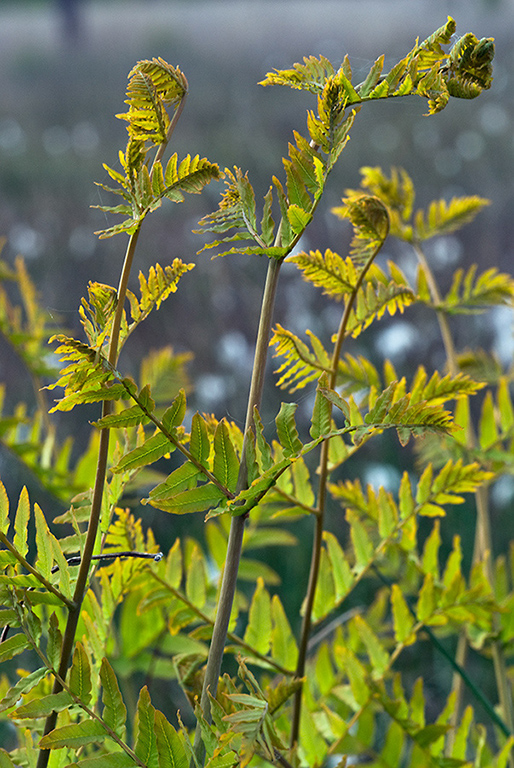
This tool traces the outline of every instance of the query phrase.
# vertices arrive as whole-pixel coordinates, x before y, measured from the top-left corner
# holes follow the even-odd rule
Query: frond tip
[[[176,105],[187,95],[188,89],[187,79],[178,67],[171,66],[161,58],[139,61],[129,74],[129,83],[127,89],[127,98],[125,102],[129,107],[129,112],[116,115],[119,119],[125,119],[128,123],[127,129],[131,139],[138,141],[150,141],[156,145],[165,141],[170,120],[166,110],[166,105]]]

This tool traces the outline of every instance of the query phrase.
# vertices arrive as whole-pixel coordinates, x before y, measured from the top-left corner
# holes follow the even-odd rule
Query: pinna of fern
[[[204,158],[187,156],[179,162],[178,156],[175,152],[163,169],[162,157],[184,107],[188,91],[187,79],[178,67],[171,66],[161,58],[139,61],[129,74],[126,103],[130,106],[127,112],[116,115],[119,119],[126,120],[129,138],[125,151],[118,154],[123,174],[104,164],[104,168],[110,177],[118,186],[114,188],[100,183],[101,188],[123,198],[124,202],[116,206],[92,206],[109,213],[121,214],[126,217],[123,222],[96,233],[103,239],[122,232],[132,234],[137,231],[146,215],[160,206],[164,197],[176,203],[184,200],[184,193],[199,193],[211,180],[221,178],[218,166]],[[156,149],[150,165],[149,152]],[[168,113],[169,105],[173,110],[172,117]]]

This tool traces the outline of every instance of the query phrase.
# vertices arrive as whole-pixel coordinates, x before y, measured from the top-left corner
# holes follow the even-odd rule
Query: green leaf
[[[304,231],[312,218],[312,216],[309,211],[305,211],[297,205],[293,204],[288,207],[287,216],[292,230],[295,235],[297,235]]]
[[[361,616],[355,616],[353,620],[362,641],[366,647],[372,667],[372,675],[374,678],[381,679],[387,670],[389,665],[389,655],[384,647],[382,643],[366,621]]]
[[[3,662],[21,653],[26,649],[30,647],[30,642],[24,634],[20,633],[9,637],[0,644],[0,662]]]
[[[142,501],[151,501],[154,505],[171,500],[180,492],[189,489],[194,488],[198,479],[203,474],[191,461],[187,461],[181,465],[168,476],[164,482],[156,486],[149,494],[149,499]]]
[[[480,447],[485,450],[492,447],[498,440],[498,430],[496,424],[496,420],[494,404],[491,392],[489,390],[485,396],[481,411],[479,426],[479,435]]]
[[[222,501],[226,499],[225,494],[214,484],[209,482],[195,488],[177,493],[172,499],[165,501],[154,500],[150,498],[148,501],[151,505],[170,513],[177,514],[183,514],[204,511],[216,506]]]
[[[100,756],[82,759],[75,763],[69,765],[67,768],[75,768],[75,766],[79,766],[79,768],[136,768],[137,764],[129,755],[123,752],[117,752],[115,753],[107,753]]]
[[[85,650],[83,645],[79,642],[76,643],[72,665],[70,672],[69,684],[71,692],[81,699],[82,702],[87,705],[91,698],[91,669],[88,655]]]
[[[64,747],[75,749],[91,743],[98,743],[107,737],[107,733],[101,724],[97,720],[89,719],[81,722],[63,726],[55,729],[41,739],[40,746],[46,749],[56,749]]]
[[[309,433],[313,439],[326,435],[330,431],[331,423],[331,416],[332,410],[329,402],[325,396],[321,393],[321,388],[327,389],[328,385],[328,380],[326,374],[322,374],[319,380],[319,384],[316,393],[315,400]]]
[[[192,604],[197,608],[201,610],[205,605],[207,593],[207,577],[205,560],[200,551],[199,547],[195,544],[191,552],[189,561],[186,568],[186,594]]]
[[[323,531],[323,538],[326,543],[328,554],[331,564],[336,593],[336,599],[338,602],[346,596],[350,590],[354,582],[354,577],[352,573],[350,565],[343,550],[335,536],[330,531]]]
[[[102,660],[100,671],[100,679],[102,687],[102,700],[104,707],[102,716],[105,722],[116,734],[122,738],[124,737],[125,725],[127,712],[114,671],[111,666],[108,660],[104,657]]]
[[[272,630],[271,611],[271,603],[269,594],[264,585],[263,579],[259,577],[249,610],[248,623],[245,632],[244,641],[253,647],[260,653],[264,655],[268,653],[270,647]]]
[[[279,439],[280,443],[284,450],[284,456],[287,457],[299,453],[303,446],[299,436],[295,421],[294,415],[298,405],[297,403],[282,403],[280,410],[276,418],[277,435]]]
[[[368,535],[364,526],[356,513],[349,507],[346,511],[346,518],[350,526],[350,533],[355,559],[354,573],[358,574],[367,567],[373,559],[374,551],[373,545]]]
[[[235,449],[230,438],[230,432],[224,419],[218,423],[214,436],[214,450],[213,473],[217,480],[226,488],[232,491],[235,490],[239,471],[239,463]]]
[[[271,654],[273,659],[288,669],[295,670],[298,658],[298,647],[288,619],[283,606],[277,594],[273,596],[271,602],[271,618],[272,622],[271,643]]]
[[[415,641],[416,637],[412,635],[412,631],[414,624],[414,620],[399,586],[393,583],[391,590],[391,601],[393,616],[393,621],[396,643],[408,645]]]
[[[52,711],[59,712],[70,707],[74,702],[72,697],[66,690],[58,693],[34,698],[26,704],[19,706],[16,710],[16,718],[38,718],[47,717]]]
[[[175,450],[175,446],[171,442],[163,433],[159,431],[151,437],[147,439],[144,443],[123,456],[119,461],[111,470],[116,473],[133,470],[152,463]]]
[[[46,579],[49,579],[53,563],[53,552],[51,542],[49,539],[49,531],[44,514],[37,503],[34,506],[36,526],[36,542],[37,556],[36,567]]]
[[[149,768],[159,768],[159,762],[156,742],[155,725],[155,710],[151,702],[147,687],[145,685],[140,692],[137,708],[134,752],[145,764]]]
[[[162,418],[162,422],[165,429],[171,431],[172,428],[177,427],[181,425],[185,416],[187,404],[186,401],[186,397],[184,389],[181,389],[173,401],[172,405],[166,410]]]
[[[194,458],[203,466],[207,467],[208,460],[210,453],[210,444],[207,423],[198,412],[193,415],[192,419],[190,443],[190,451]]]
[[[18,768],[14,763],[9,755],[4,749],[0,748],[0,768]]]
[[[9,500],[6,491],[5,486],[0,481],[0,531],[6,534],[8,530],[9,526]]]
[[[188,768],[189,762],[185,748],[179,735],[160,710],[155,710],[155,726],[156,740],[159,763],[159,768]]]
[[[11,687],[0,702],[0,713],[15,705],[22,695],[30,692],[40,681],[44,676],[48,674],[48,670],[46,667],[42,667],[24,677],[20,678],[16,684]]]
[[[332,568],[326,549],[322,548],[321,552],[319,573],[314,602],[313,615],[314,620],[318,621],[325,617],[334,608],[336,601],[336,597],[334,579]]]
[[[28,525],[30,517],[30,505],[28,493],[25,485],[20,494],[14,523],[15,533],[13,543],[16,550],[23,556],[27,555],[28,549],[27,537],[28,533]]]

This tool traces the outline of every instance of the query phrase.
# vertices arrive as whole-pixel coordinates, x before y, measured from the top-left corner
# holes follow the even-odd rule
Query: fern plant
[[[421,250],[421,241],[453,230],[471,220],[486,203],[478,197],[439,202],[412,217],[413,185],[406,172],[365,169],[362,190],[348,190],[336,214],[349,219],[355,235],[346,258],[330,250],[298,253],[296,248],[317,207],[361,107],[369,101],[416,94],[427,100],[429,115],[443,110],[451,97],[474,98],[491,85],[494,42],[467,34],[449,48],[456,24],[451,18],[385,74],[380,56],[363,82],[354,86],[348,58],[337,71],[325,57],[309,57],[289,70],[269,72],[263,85],[285,85],[315,95],[318,107],[307,114],[307,137],[296,132],[284,162],[285,184],[274,176],[259,213],[249,177],[239,168],[221,170],[203,157],[162,160],[185,103],[188,86],[183,72],[160,59],[139,62],[129,75],[126,148],[119,156],[121,171],[105,166],[121,204],[102,208],[124,218],[98,236],[129,236],[118,288],[92,281],[79,309],[84,338],[55,333],[56,352],[66,364],[50,388],[64,391],[51,410],[68,411],[83,403],[102,403],[89,448],[72,471],[49,426],[53,450],[23,452],[16,420],[7,415],[4,435],[51,492],[70,501],[66,512],[51,521],[23,488],[12,512],[4,488],[0,494],[3,625],[0,659],[5,662],[26,652],[26,667],[2,678],[0,709],[16,727],[17,743],[10,752],[0,749],[0,766],[158,767],[173,766],[320,765],[355,754],[378,766],[504,766],[512,762],[513,732],[505,655],[513,636],[506,613],[512,602],[510,566],[504,558],[492,565],[488,543],[477,547],[472,572],[465,574],[458,536],[449,555],[441,553],[440,523],[448,505],[461,504],[466,493],[483,500],[488,485],[510,468],[510,442],[514,413],[506,376],[501,379],[496,398],[484,396],[478,442],[470,427],[469,399],[484,389],[484,381],[458,367],[447,316],[513,300],[514,281],[496,271],[456,273],[449,295],[443,301]],[[200,221],[199,232],[212,236],[203,249],[268,258],[245,425],[188,410],[185,359],[165,349],[143,360],[139,382],[123,374],[118,354],[134,329],[176,291],[178,282],[194,267],[179,260],[139,275],[139,295],[127,288],[143,220],[167,199],[177,203],[223,176],[226,186],[217,210]],[[418,301],[435,309],[448,355],[448,372],[418,370],[410,384],[387,361],[383,372],[345,346],[388,313],[403,312]],[[273,307],[281,264],[294,262],[304,279],[342,305],[341,320],[329,347],[308,330],[308,342],[273,322]],[[471,707],[456,718],[458,689],[429,724],[422,679],[411,685],[400,670],[405,650],[430,638],[487,712],[488,723],[475,725]],[[424,436],[419,479],[404,472],[397,495],[345,478],[347,461],[385,430],[395,430],[401,445]],[[272,589],[278,578],[272,567],[250,557],[259,546],[299,546],[293,523],[307,517],[313,520],[312,556],[298,636],[290,608]],[[143,491],[142,503],[173,514],[206,514],[205,542],[178,539],[164,557],[150,530],[123,504],[128,489]],[[308,436],[296,422],[297,401],[282,403],[271,436],[260,416],[269,340],[280,360],[277,385],[293,392],[315,383]],[[463,654],[452,660],[440,639],[447,634],[466,636],[473,646],[494,655],[501,698],[498,712],[465,672]],[[34,289],[20,262],[17,273],[27,316],[27,341],[13,338],[31,373],[45,374],[37,365],[48,330],[38,318]],[[132,677],[149,669],[165,681],[178,681],[185,696],[178,712],[157,710],[146,685],[131,693]],[[379,268],[375,260],[390,233],[412,243],[422,263],[414,286],[394,263]],[[344,511],[346,534],[340,538],[326,528],[328,497]],[[370,604],[342,612],[365,583],[381,585]],[[155,461],[175,453],[175,469],[156,480]],[[224,653],[235,655],[237,672],[221,672]],[[238,578],[254,585],[250,600],[238,587]],[[59,537],[53,530],[64,523],[74,532]],[[431,532],[422,540],[419,525],[431,522]],[[41,401],[33,423],[39,426],[45,406]],[[4,330],[13,313],[4,309]],[[35,541],[28,534],[34,519]]]

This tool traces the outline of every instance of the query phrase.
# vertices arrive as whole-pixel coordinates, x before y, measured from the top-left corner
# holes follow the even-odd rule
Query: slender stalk
[[[493,554],[488,489],[482,486],[474,492],[477,515],[473,556],[473,563],[485,559],[485,571],[491,587],[494,583],[492,560]],[[441,308],[442,301],[438,286],[419,243],[414,243],[413,246],[419,261],[424,269],[432,299],[436,307],[437,316],[446,353],[448,369],[455,376],[459,371],[456,351],[446,313]],[[514,707],[504,654],[501,645],[497,640],[492,640],[491,652],[498,694],[504,720],[511,734],[514,734]],[[452,722],[454,728],[450,735],[450,745],[461,714],[464,680],[460,671],[466,663],[468,644],[465,634],[462,632],[459,637],[455,660],[459,668],[454,675],[452,688],[456,695],[456,700]],[[477,446],[477,438],[471,422],[468,426],[467,445],[471,449]],[[514,768],[514,756],[510,754],[509,761],[510,768]],[[495,629],[499,629],[497,616],[494,620]]]
[[[102,503],[108,460],[110,429],[103,429],[100,434],[98,459],[89,521],[86,539],[77,577],[73,600],[74,605],[68,608],[68,616],[62,644],[58,673],[54,683],[53,692],[58,694],[62,689],[61,680],[65,680],[72,653],[81,607],[86,591],[100,520]],[[116,366],[120,349],[120,333],[128,284],[142,221],[130,237],[127,247],[118,287],[116,309],[112,324],[107,360],[112,367]],[[150,177],[157,162],[160,162],[184,108],[187,95],[187,81],[185,81],[185,89],[170,122],[165,140],[158,146],[150,171]],[[54,730],[57,720],[57,712],[52,712],[45,722],[44,735]],[[49,750],[41,749],[38,757],[37,768],[46,768],[50,754]],[[105,400],[102,404],[102,419],[112,412],[112,403]]]
[[[68,616],[63,638],[58,674],[54,681],[53,693],[59,693],[62,689],[61,679],[65,679],[71,658],[80,611],[86,590],[93,553],[100,521],[103,493],[107,469],[110,429],[101,430],[96,473],[89,521],[85,544],[77,576],[73,599],[74,606],[68,609]],[[117,306],[112,328],[108,356],[109,363],[115,367],[117,361],[119,336],[129,274],[139,233],[139,228],[130,238],[120,279],[117,297]],[[58,712],[53,712],[47,717],[43,735],[50,733],[56,726]],[[41,749],[38,757],[37,768],[46,768],[50,754],[49,750]],[[102,405],[102,418],[110,414],[112,407],[111,401],[104,401]]]
[[[329,448],[329,441],[325,440],[321,446],[319,470],[318,499],[308,585],[307,590],[299,644],[299,652],[296,673],[297,679],[302,679],[304,675],[310,634],[312,623],[312,615],[319,573],[324,526],[327,492]],[[346,333],[351,311],[354,305],[359,290],[371,265],[382,245],[371,255],[360,273],[354,289],[348,299],[339,327],[332,355],[329,379],[329,388],[333,389],[336,384],[339,358]],[[300,686],[294,694],[290,746],[294,747],[298,741],[300,728],[303,689]]]
[[[217,611],[207,663],[200,705],[203,715],[209,723],[211,719],[211,713],[209,695],[216,696],[222,660],[226,642],[229,622],[235,593],[245,525],[245,516],[234,516],[231,522],[225,565],[223,573]],[[266,364],[277,285],[282,260],[270,259],[263,294],[251,382],[246,415],[245,430],[236,495],[247,486],[246,448],[248,431],[253,423],[254,408],[261,404]],[[197,761],[201,766],[205,758],[205,747],[202,740],[200,726],[196,726],[194,748]]]

